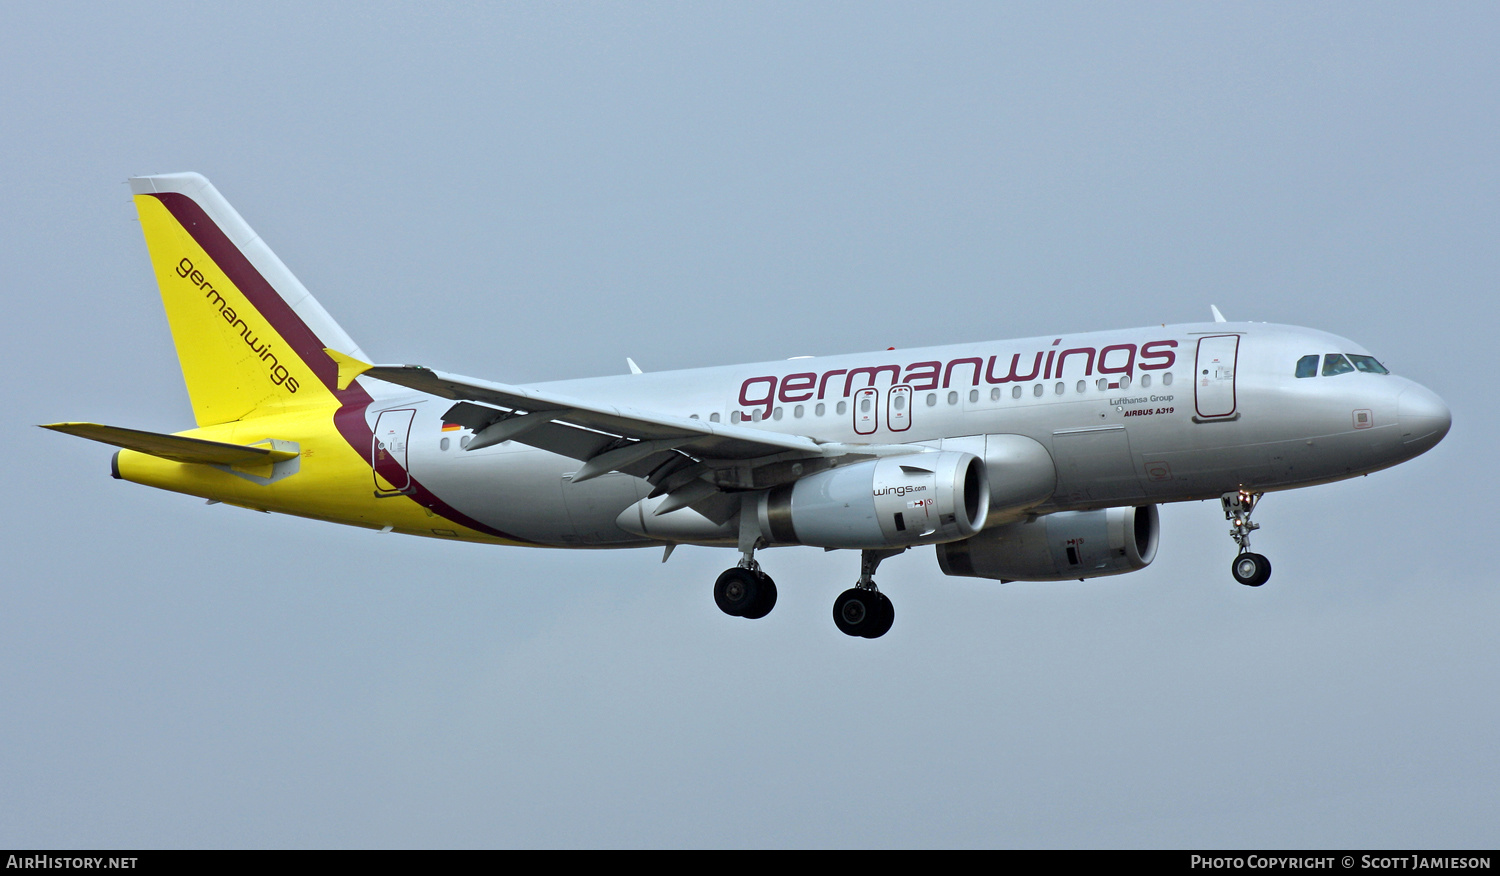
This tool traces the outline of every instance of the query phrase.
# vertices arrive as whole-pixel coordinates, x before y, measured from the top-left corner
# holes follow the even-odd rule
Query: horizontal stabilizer
[[[296,452],[272,449],[268,447],[238,445],[91,423],[68,422],[42,425],[42,427],[181,463],[241,466],[278,462],[298,456]]]

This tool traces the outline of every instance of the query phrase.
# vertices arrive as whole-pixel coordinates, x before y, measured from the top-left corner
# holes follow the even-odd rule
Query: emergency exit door
[[[376,494],[380,496],[396,495],[406,492],[411,486],[408,464],[407,444],[411,425],[415,411],[410,409],[380,412],[372,438],[371,460]]]

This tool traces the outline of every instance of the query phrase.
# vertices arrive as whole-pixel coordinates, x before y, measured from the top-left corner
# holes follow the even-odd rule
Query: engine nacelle
[[[942,571],[947,575],[989,578],[1004,581],[1018,580],[1041,581],[1079,579],[1119,574],[1144,568],[1154,560],[1159,537],[1159,515],[1154,505],[1075,512],[1061,512],[991,528],[969,539],[937,545],[937,558]]]
[[[968,452],[942,451],[876,459],[823,471],[769,491],[757,504],[760,527],[772,543],[808,545],[835,548],[884,548],[950,541],[974,535],[983,527],[989,508],[989,487],[983,460]]]

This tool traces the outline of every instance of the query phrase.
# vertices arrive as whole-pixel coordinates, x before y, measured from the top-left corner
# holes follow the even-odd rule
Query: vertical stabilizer
[[[323,350],[328,347],[360,359],[368,358],[206,178],[193,172],[133,178],[130,182],[198,426],[228,422],[308,404],[336,404],[337,365]]]

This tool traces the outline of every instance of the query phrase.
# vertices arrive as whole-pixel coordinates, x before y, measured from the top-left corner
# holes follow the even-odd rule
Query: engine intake
[[[1010,580],[1044,581],[1091,578],[1134,571],[1148,566],[1155,557],[1159,534],[1159,515],[1155,505],[1076,512],[1061,512],[991,528],[971,538],[937,545],[937,558],[944,575]]]

